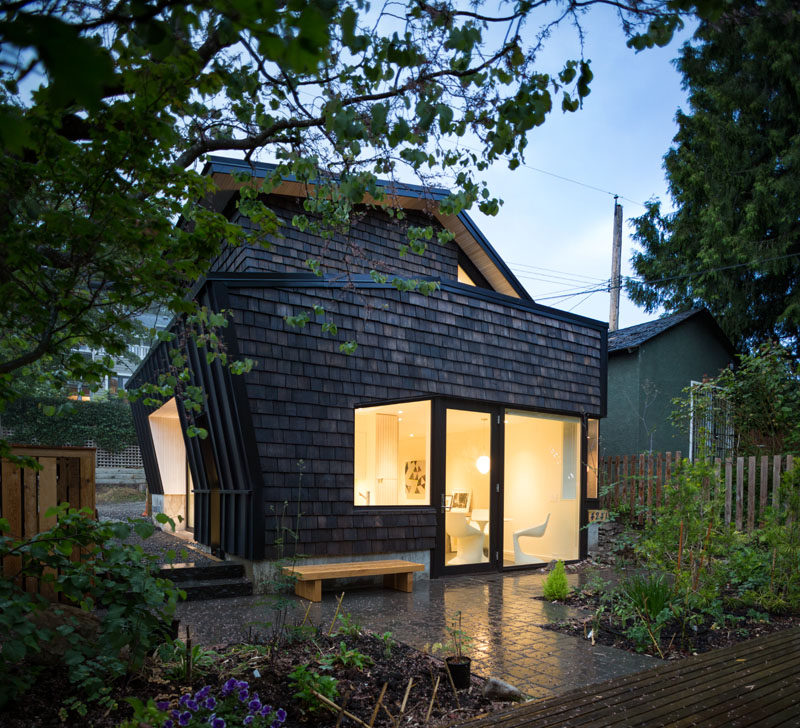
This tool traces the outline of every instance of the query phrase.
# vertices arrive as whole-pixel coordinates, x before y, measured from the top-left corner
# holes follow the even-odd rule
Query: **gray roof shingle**
[[[706,310],[702,308],[695,308],[651,321],[617,330],[608,334],[608,353],[637,347],[667,330]]]

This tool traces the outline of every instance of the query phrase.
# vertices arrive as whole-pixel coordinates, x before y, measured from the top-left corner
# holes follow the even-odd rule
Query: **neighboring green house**
[[[610,332],[608,338],[608,415],[600,424],[600,445],[602,454],[611,456],[648,452],[681,451],[684,456],[690,455],[690,435],[674,427],[669,418],[674,408],[672,401],[692,382],[715,377],[722,369],[734,365],[735,349],[707,309],[694,309],[645,323]]]

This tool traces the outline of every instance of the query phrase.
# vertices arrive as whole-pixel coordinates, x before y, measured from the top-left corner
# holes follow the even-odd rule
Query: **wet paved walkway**
[[[505,679],[534,698],[546,698],[579,688],[652,668],[658,660],[599,645],[592,646],[589,641],[543,629],[540,625],[569,617],[586,616],[583,611],[539,600],[545,575],[537,572],[512,573],[416,580],[411,594],[378,587],[354,588],[345,591],[342,610],[361,626],[378,633],[392,632],[394,638],[422,650],[447,639],[445,628],[450,618],[459,610],[462,614],[462,629],[474,640],[470,652],[474,673]],[[254,634],[268,635],[275,616],[266,595],[181,603],[178,608],[182,636],[188,625],[195,644],[222,645],[246,640]],[[329,626],[335,612],[337,594],[323,591],[323,601],[311,605],[309,617],[315,625]],[[158,532],[143,545],[149,550],[162,550],[166,547],[186,544],[171,534]],[[123,518],[141,513],[142,503],[100,509],[101,518]],[[289,624],[301,622],[310,602],[290,596]],[[569,585],[577,585],[582,575],[568,574]]]
[[[541,594],[542,573],[526,573],[455,577],[417,581],[411,594],[375,587],[353,589],[345,593],[342,610],[361,626],[379,633],[391,631],[396,639],[421,649],[446,639],[445,622],[457,611],[462,611],[462,628],[474,639],[470,652],[474,672],[507,680],[534,698],[545,698],[577,688],[651,668],[655,659],[597,645],[593,647],[587,640],[542,629],[539,625],[583,613],[575,609],[534,599]],[[221,644],[243,640],[255,632],[265,633],[273,618],[267,597],[253,597],[184,603],[177,608],[182,630],[188,624],[194,640],[206,645]],[[323,592],[323,601],[311,606],[309,617],[315,625],[329,625],[336,607],[336,594]],[[301,622],[309,602],[291,596],[292,614],[289,621]],[[573,574],[568,577],[571,584],[577,584],[580,577]]]

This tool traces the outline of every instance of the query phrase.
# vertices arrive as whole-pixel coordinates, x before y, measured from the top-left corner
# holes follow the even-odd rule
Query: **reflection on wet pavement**
[[[652,658],[597,645],[593,647],[590,641],[542,629],[539,625],[568,617],[585,615],[579,610],[535,599],[541,594],[542,574],[526,572],[456,577],[417,581],[411,594],[375,587],[355,588],[345,593],[342,609],[359,625],[379,633],[391,631],[396,639],[421,649],[446,639],[445,625],[456,611],[462,612],[462,629],[474,640],[470,652],[474,672],[507,680],[535,698],[543,698],[575,688],[649,668],[656,664]],[[178,609],[182,627],[189,624],[194,642],[208,645],[241,641],[257,630],[263,632],[272,618],[267,597],[253,597],[184,603]],[[323,593],[323,601],[310,606],[309,618],[316,624],[329,625],[336,607],[336,593]],[[309,602],[292,597],[294,613],[302,620]],[[571,584],[577,584],[580,575],[568,576]]]

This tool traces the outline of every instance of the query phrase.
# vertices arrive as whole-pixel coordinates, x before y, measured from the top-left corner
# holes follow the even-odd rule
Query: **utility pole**
[[[610,300],[609,331],[612,332],[617,330],[619,326],[619,312],[621,281],[621,258],[622,236],[622,206],[617,202],[618,196],[614,195],[614,218],[612,252],[612,264],[610,290]]]

